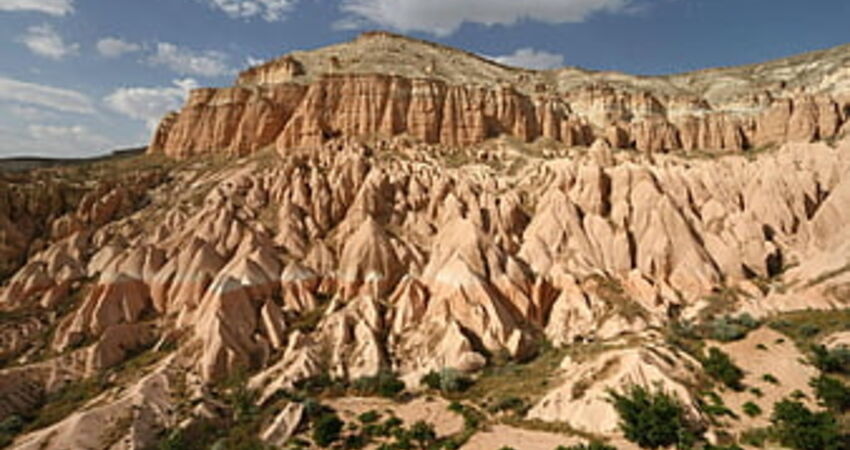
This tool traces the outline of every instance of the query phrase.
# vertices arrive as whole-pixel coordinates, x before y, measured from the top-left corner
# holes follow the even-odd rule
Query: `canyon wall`
[[[596,138],[603,137],[616,147],[656,152],[681,150],[737,151],[787,142],[807,142],[835,137],[846,125],[850,102],[837,100],[828,94],[789,93],[785,98],[763,92],[714,109],[703,99],[695,95],[657,96],[649,92],[628,92],[599,83],[561,94],[541,87],[541,92],[526,94],[509,85],[494,86],[454,85],[438,79],[410,78],[384,74],[326,74],[306,85],[256,73],[258,79],[276,81],[270,84],[244,85],[219,89],[195,89],[182,110],[163,119],[148,150],[179,158],[212,151],[242,156],[275,144],[279,150],[318,145],[334,137],[388,137],[405,134],[425,142],[454,146],[472,145],[505,134],[529,142],[544,137],[575,146],[590,145]]]

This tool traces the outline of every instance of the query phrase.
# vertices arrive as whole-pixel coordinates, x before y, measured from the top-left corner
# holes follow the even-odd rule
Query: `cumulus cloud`
[[[376,24],[404,31],[423,31],[443,36],[453,33],[465,22],[489,25],[510,25],[522,20],[534,20],[549,23],[560,23],[581,22],[596,12],[622,12],[630,10],[635,0],[426,0],[343,0],[341,9],[350,16],[339,23],[345,28],[360,27]]]
[[[0,11],[32,11],[44,13],[57,16],[63,16],[70,14],[74,11],[73,0],[2,0],[0,3]]]
[[[59,111],[83,114],[93,114],[95,110],[93,103],[86,95],[76,91],[41,85],[8,78],[0,77],[0,101],[9,101],[22,104],[35,105]]]
[[[76,55],[79,50],[79,44],[73,43],[66,43],[62,37],[48,24],[43,24],[29,27],[24,35],[18,37],[19,42],[25,45],[29,50],[38,55],[56,60],[60,60],[68,56]]]
[[[161,118],[169,111],[179,109],[191,89],[198,87],[197,81],[190,78],[173,81],[173,86],[159,87],[127,87],[118,89],[104,99],[107,106],[111,109],[134,119],[145,121],[149,129],[153,130]]]
[[[148,58],[148,63],[164,66],[182,75],[188,75],[214,77],[229,75],[235,72],[228,64],[226,54],[216,51],[196,51],[178,46],[174,44],[161,42],[157,44],[155,53]]]
[[[233,18],[248,19],[255,17],[260,17],[269,22],[274,22],[283,20],[285,16],[294,6],[297,0],[207,0],[212,7],[223,11],[229,16]]]
[[[116,58],[129,53],[133,53],[141,50],[141,45],[123,40],[124,39],[113,37],[106,37],[98,41],[96,45],[98,52],[103,56],[109,58]]]
[[[497,56],[488,58],[505,65],[530,69],[542,70],[558,68],[564,66],[564,59],[563,55],[551,53],[545,51],[528,48],[522,48],[509,55]]]

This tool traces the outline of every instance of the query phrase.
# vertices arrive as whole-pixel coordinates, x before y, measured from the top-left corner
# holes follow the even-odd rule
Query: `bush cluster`
[[[801,402],[792,400],[783,400],[774,404],[774,409],[771,419],[773,426],[773,430],[779,443],[787,447],[798,450],[841,450],[847,448],[846,436],[842,436],[838,425],[834,417],[826,412],[814,412],[809,409]]]
[[[850,348],[842,346],[831,349],[829,349],[822,345],[817,345],[812,347],[812,362],[817,368],[826,373],[845,374],[850,374]]]
[[[321,447],[326,448],[341,438],[339,437],[345,423],[334,413],[327,413],[320,416],[315,422],[313,426],[312,438],[315,444]]]
[[[850,388],[838,379],[825,375],[821,375],[811,380],[810,384],[814,390],[816,396],[820,401],[823,406],[834,412],[841,413],[850,411]]]
[[[743,390],[743,386],[741,382],[744,376],[744,372],[737,366],[732,361],[728,354],[715,347],[709,349],[707,357],[704,357],[701,362],[707,374],[718,381],[730,388],[737,391]]]
[[[458,370],[451,368],[445,368],[439,371],[431,371],[422,377],[421,383],[434,390],[438,390],[445,393],[454,393],[466,391],[474,383],[471,379]]]
[[[760,322],[755,319],[746,312],[736,317],[726,316],[715,319],[708,324],[709,336],[713,339],[723,342],[729,342],[739,340],[745,338],[748,333],[760,326]]]
[[[393,372],[381,372],[374,376],[361,377],[355,380],[352,384],[352,388],[360,395],[375,396],[390,398],[394,397],[404,390],[405,385]]]
[[[693,444],[698,438],[696,427],[688,420],[685,409],[678,398],[659,389],[653,392],[642,386],[635,385],[628,388],[624,394],[610,393],[612,403],[621,418],[621,427],[627,439],[644,448],[659,448],[673,446],[687,447]]]

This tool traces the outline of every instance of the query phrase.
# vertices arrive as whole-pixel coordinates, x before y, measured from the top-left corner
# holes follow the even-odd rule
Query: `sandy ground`
[[[743,383],[749,388],[756,387],[765,394],[760,398],[747,390],[738,393],[728,389],[720,394],[727,407],[740,416],[739,420],[726,419],[730,431],[739,432],[754,427],[768,426],[774,403],[788,396],[798,389],[807,395],[805,400],[811,407],[815,406],[814,397],[808,381],[817,375],[818,371],[810,365],[804,363],[805,357],[790,340],[780,333],[766,327],[751,332],[744,340],[724,344],[709,341],[710,346],[717,346],[730,355],[733,360],[746,374]],[[750,400],[761,408],[762,415],[752,418],[743,413],[742,405]],[[762,380],[764,374],[770,374],[778,379],[778,385]],[[763,345],[767,350],[756,348],[759,344]]]
[[[326,403],[338,411],[341,418],[347,422],[355,421],[359,414],[372,410],[381,412],[384,418],[388,416],[387,411],[392,411],[394,415],[402,419],[407,427],[421,420],[433,425],[438,436],[447,436],[462,431],[463,427],[463,420],[461,416],[448,410],[449,402],[444,399],[437,397],[432,398],[420,397],[406,403],[398,403],[390,400],[378,398],[345,397],[331,400]]]
[[[483,431],[474,435],[466,445],[461,448],[465,450],[496,450],[504,447],[508,447],[518,450],[553,450],[560,446],[566,446],[578,444],[583,442],[582,438],[555,433],[522,429],[503,425],[492,425],[488,431]],[[619,449],[624,450],[638,449],[632,444],[623,440],[614,440],[608,443]]]
[[[850,331],[844,331],[831,334],[822,340],[822,344],[830,348],[840,347],[842,346],[846,347],[850,347]]]

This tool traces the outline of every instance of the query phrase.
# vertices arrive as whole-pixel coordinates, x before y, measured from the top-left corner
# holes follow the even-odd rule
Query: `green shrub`
[[[492,413],[496,413],[510,411],[514,411],[521,414],[526,411],[528,407],[523,399],[513,396],[508,396],[510,397],[501,398],[493,404],[488,407],[488,411]]]
[[[770,430],[766,428],[751,428],[741,433],[739,440],[741,444],[749,446],[763,448],[770,437]]]
[[[441,391],[445,393],[453,393],[462,392],[471,387],[473,383],[471,379],[458,370],[451,368],[445,368],[440,371],[431,371],[421,378],[421,383],[427,386],[431,389]]]
[[[743,339],[747,334],[749,330],[745,327],[730,321],[726,318],[719,318],[711,322],[710,326],[710,338],[723,342],[729,342]]]
[[[850,410],[850,388],[839,380],[825,375],[822,375],[811,380],[810,384],[814,390],[816,396],[824,407],[836,412],[842,413]]]
[[[713,339],[723,342],[729,342],[743,339],[750,331],[760,327],[760,322],[747,313],[744,313],[736,317],[726,316],[715,319],[708,324],[709,336]]]
[[[762,375],[762,380],[768,383],[776,385],[780,384],[778,379],[773,375],[768,373]]]
[[[340,434],[344,426],[344,422],[335,414],[329,413],[321,416],[316,421],[313,427],[312,437],[315,444],[324,448],[339,440]]]
[[[359,421],[364,424],[369,424],[377,422],[380,419],[381,415],[380,413],[374,410],[370,410],[360,414],[358,417]]]
[[[419,420],[413,424],[407,434],[410,439],[411,440],[418,443],[420,448],[428,448],[437,440],[437,436],[433,426],[427,422]]]
[[[178,429],[168,432],[165,438],[159,441],[157,445],[157,450],[182,450],[190,448],[189,444],[183,431]]]
[[[375,395],[388,398],[394,397],[405,389],[405,385],[393,372],[379,372],[376,376],[368,377],[362,377],[355,380],[352,386],[355,391],[362,395]]]
[[[734,364],[729,356],[716,347],[709,348],[708,356],[702,359],[702,363],[705,370],[710,376],[733,390],[739,391],[743,389],[741,382],[744,376],[743,372],[739,367]]]
[[[762,412],[761,408],[753,402],[749,401],[742,405],[742,409],[744,413],[748,416],[753,417],[759,416]]]
[[[685,409],[679,400],[675,396],[660,390],[650,392],[646,387],[633,385],[623,394],[610,392],[611,400],[621,419],[620,425],[627,439],[645,448],[657,448],[675,445],[682,446],[688,446],[696,441],[697,435],[695,428],[686,417]]]
[[[361,449],[366,447],[369,443],[369,439],[362,434],[350,434],[344,438],[343,443],[343,448],[348,450]]]
[[[800,325],[799,330],[798,329],[800,335],[806,338],[810,338],[816,336],[822,330],[816,325],[807,323]]]
[[[807,397],[806,394],[799,389],[795,390],[789,394],[790,397],[795,400],[799,400],[803,399]]]
[[[822,345],[817,345],[812,347],[812,362],[817,368],[826,373],[846,374],[850,374],[850,348],[842,346],[832,349],[828,349]]]
[[[787,447],[798,450],[839,450],[845,448],[836,419],[826,412],[812,412],[801,402],[789,400],[783,400],[774,404],[774,409],[771,421],[779,443]]]

